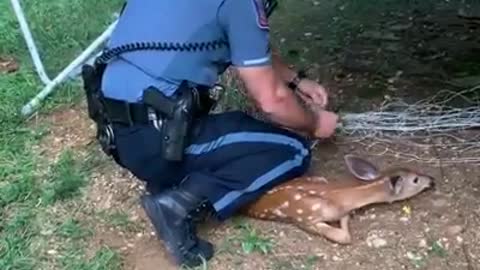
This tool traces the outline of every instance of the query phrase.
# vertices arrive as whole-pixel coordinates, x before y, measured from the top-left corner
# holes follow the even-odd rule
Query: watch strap
[[[296,90],[298,88],[298,84],[299,84],[301,80],[307,77],[305,71],[301,70],[299,71],[298,71],[295,77],[289,82],[287,86],[292,90]]]

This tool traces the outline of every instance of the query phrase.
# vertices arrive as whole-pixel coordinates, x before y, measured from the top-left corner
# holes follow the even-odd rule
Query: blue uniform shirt
[[[185,51],[160,51],[148,50],[125,53],[110,62],[105,71],[102,86],[105,96],[132,102],[140,101],[143,90],[150,86],[155,86],[167,95],[171,95],[182,80],[186,80],[203,85],[211,86],[217,82],[219,76],[230,65],[241,67],[271,65],[271,53],[269,43],[269,35],[268,22],[263,9],[263,0],[204,0],[200,1],[184,0],[167,1],[163,0],[129,0],[109,41],[108,48],[134,42],[166,42],[181,43],[204,42],[219,40],[226,41],[228,45],[214,50],[198,51],[193,52]]]

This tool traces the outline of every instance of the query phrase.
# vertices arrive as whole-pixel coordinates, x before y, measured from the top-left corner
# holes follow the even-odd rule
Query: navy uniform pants
[[[148,190],[153,193],[161,191],[179,184],[198,195],[206,197],[216,212],[216,216],[221,220],[228,218],[234,214],[240,207],[258,198],[272,187],[305,173],[309,166],[311,155],[308,143],[305,139],[291,132],[256,119],[242,112],[236,111],[209,115],[199,119],[197,131],[192,137],[185,151],[185,156],[183,161],[179,163],[168,162],[161,158],[161,134],[152,126],[115,127],[118,152],[121,163],[137,177],[146,182]]]

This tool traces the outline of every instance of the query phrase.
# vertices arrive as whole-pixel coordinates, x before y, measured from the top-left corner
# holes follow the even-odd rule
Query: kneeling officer
[[[142,204],[158,235],[177,264],[193,267],[202,263],[201,256],[208,261],[213,255],[213,244],[196,236],[195,224],[206,210],[222,221],[230,217],[241,207],[251,202],[275,186],[305,173],[310,163],[309,141],[302,134],[317,138],[325,138],[333,135],[338,116],[323,109],[312,111],[302,106],[295,93],[302,92],[300,96],[321,109],[326,105],[327,97],[322,86],[289,69],[270,48],[268,17],[274,7],[273,2],[260,0],[212,0],[196,1],[128,0],[106,50],[97,60],[94,68],[86,65],[83,73],[90,117],[97,123],[97,136],[104,151],[113,157],[117,163],[145,182],[148,193],[142,196]],[[210,110],[215,101],[209,95],[219,76],[230,66],[236,71],[253,100],[271,121],[263,122],[239,111],[210,114]]]

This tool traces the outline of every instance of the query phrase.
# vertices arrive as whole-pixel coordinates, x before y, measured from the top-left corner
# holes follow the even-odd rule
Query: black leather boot
[[[141,200],[143,208],[154,226],[158,237],[164,242],[166,248],[178,265],[184,265],[190,267],[200,266],[203,262],[202,258],[207,261],[213,257],[214,250],[212,244],[199,238],[196,232],[195,223],[204,208],[208,206],[204,200],[185,190],[179,189],[172,189],[156,195],[144,195]]]

